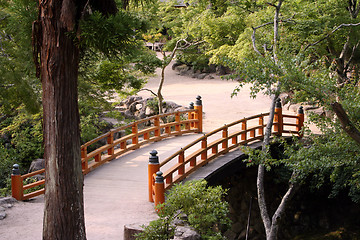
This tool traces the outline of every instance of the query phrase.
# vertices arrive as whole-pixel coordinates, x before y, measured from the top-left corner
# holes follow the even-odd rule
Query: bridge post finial
[[[196,100],[194,108],[198,112],[195,115],[195,119],[199,120],[198,121],[198,124],[197,122],[196,126],[198,129],[198,133],[201,133],[203,130],[203,115],[202,117],[203,112],[202,107],[202,103],[201,96],[198,95],[196,98]]]
[[[150,202],[154,202],[153,195],[153,176],[155,173],[159,171],[160,167],[159,163],[159,159],[157,155],[159,153],[155,150],[152,150],[150,153],[149,159],[148,170],[148,182],[149,200]]]
[[[297,116],[298,118],[296,120],[296,125],[297,123],[296,129],[298,132],[299,137],[303,138],[303,132],[302,132],[304,125],[304,113],[303,106],[300,106],[298,110]]]
[[[158,171],[156,172],[154,192],[155,192],[155,197],[154,202],[156,207],[157,205],[165,202],[165,191],[164,178],[162,175],[164,174],[160,171]]]
[[[23,200],[23,182],[20,173],[19,165],[18,164],[14,164],[13,166],[11,178],[11,185],[12,193],[12,197],[19,201]]]

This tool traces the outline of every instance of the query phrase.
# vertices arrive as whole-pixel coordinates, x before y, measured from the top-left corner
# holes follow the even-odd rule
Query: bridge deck
[[[153,203],[148,202],[147,168],[149,153],[152,149],[157,149],[160,161],[171,155],[185,145],[199,137],[199,134],[190,134],[182,136],[167,139],[147,145],[135,151],[130,152],[102,166],[85,176],[84,190],[85,206],[86,231],[88,240],[119,240],[123,239],[123,229],[125,224],[138,223],[145,223],[156,218]],[[1,239],[12,239],[33,240],[42,238],[43,197],[39,196],[33,200],[26,202],[20,202],[16,205],[25,205],[26,208],[17,206],[9,210],[8,216],[0,223],[0,233]],[[22,218],[21,222],[26,222],[26,225],[13,224],[19,222],[19,218]]]

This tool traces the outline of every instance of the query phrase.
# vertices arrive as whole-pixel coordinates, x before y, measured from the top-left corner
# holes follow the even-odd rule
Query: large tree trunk
[[[62,239],[67,240],[86,239],[85,228],[83,198],[83,178],[80,158],[80,139],[77,85],[79,54],[79,49],[66,34],[75,28],[76,20],[76,1],[66,0],[49,0],[40,3],[39,12],[39,22],[41,29],[40,51],[41,77],[43,92],[44,130],[44,141],[46,166],[45,205],[43,224],[43,239]]]

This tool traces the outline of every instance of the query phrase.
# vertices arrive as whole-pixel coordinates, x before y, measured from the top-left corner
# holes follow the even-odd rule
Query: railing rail
[[[154,199],[163,199],[162,193],[171,188],[174,184],[179,182],[198,169],[219,156],[225,154],[238,146],[248,144],[257,141],[262,140],[264,136],[264,129],[270,113],[264,113],[242,119],[223,126],[197,139],[179,150],[158,164],[156,168],[149,169],[149,201],[157,203]],[[292,135],[296,134],[302,138],[302,129],[304,121],[304,113],[301,106],[297,115],[288,115],[282,114],[281,104],[278,102],[276,106],[272,132],[273,135],[282,136],[286,134]],[[155,192],[155,178],[159,179],[160,173],[164,181],[164,189]]]
[[[84,175],[95,169],[103,164],[116,158],[129,151],[137,149],[146,144],[164,139],[170,137],[190,133],[198,133],[202,132],[202,106],[201,97],[198,95],[195,106],[191,105],[190,109],[157,115],[142,119],[114,129],[86,143],[81,146],[81,157],[82,171]],[[44,189],[39,190],[28,194],[24,194],[24,190],[45,184],[45,180],[38,181],[24,186],[24,180],[38,174],[45,173],[45,168],[36,172],[26,174],[21,176],[18,164],[13,168],[12,181],[12,196],[18,200],[26,200],[44,193]],[[92,148],[94,150],[87,151]],[[99,146],[94,147],[95,144]]]

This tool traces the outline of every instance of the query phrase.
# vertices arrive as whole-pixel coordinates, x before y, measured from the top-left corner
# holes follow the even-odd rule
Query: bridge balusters
[[[278,98],[276,102],[275,108],[275,112],[273,126],[274,124],[274,130],[276,134],[276,135],[281,136],[283,131],[283,120],[282,111],[281,100]]]
[[[176,124],[175,127],[175,131],[177,132],[181,132],[180,117],[180,113],[175,113],[175,122],[179,124]]]
[[[11,185],[12,193],[12,197],[19,201],[23,200],[23,180],[21,175],[20,174],[19,164],[14,164],[13,166],[11,178]]]
[[[304,125],[304,111],[302,106],[300,106],[298,110],[296,122],[297,126],[296,125],[296,130],[301,138],[302,136],[303,138],[303,133],[301,131]]]
[[[251,130],[250,131],[250,138],[254,138],[255,136],[255,129]]]
[[[205,137],[201,142],[202,153],[201,154],[201,160],[203,161],[207,161],[207,138]],[[195,167],[195,164],[194,165]]]
[[[196,99],[197,99],[195,103],[194,109],[198,111],[197,112],[195,115],[195,119],[199,120],[198,121],[195,126],[198,130],[198,133],[201,133],[203,130],[203,126],[202,128],[203,122],[203,115],[202,117],[203,112],[202,107],[202,103],[201,96],[197,96]]]
[[[138,126],[135,122],[132,127],[132,134],[134,134],[134,137],[132,139],[132,144],[137,145],[138,143]]]
[[[108,155],[113,155],[114,153],[114,145],[113,147],[114,139],[114,133],[112,132],[110,132],[109,136],[107,138],[107,144],[112,145],[110,149],[109,147],[108,151],[107,149]]]
[[[101,151],[100,153],[94,156],[95,162],[100,162],[101,160]]]
[[[87,157],[87,148],[88,147],[84,146],[82,147],[81,148],[81,158],[84,159]],[[83,161],[82,162],[82,170],[87,170],[88,168],[88,162],[89,161],[85,160]]]
[[[218,145],[214,145],[212,148],[212,153],[213,155],[217,155],[218,153]]]
[[[185,171],[185,164],[184,166],[185,155],[184,151],[181,151],[178,157],[178,161],[179,165],[180,165],[178,169],[178,173],[179,175],[183,175]]]
[[[222,132],[222,138],[224,139],[222,143],[222,149],[228,149],[228,126],[227,128],[225,124],[225,127]]]
[[[264,126],[263,128],[264,124],[264,117],[262,114],[259,118],[259,126],[261,126],[258,130],[258,132],[259,136],[263,136],[264,134]]]
[[[242,141],[246,141],[247,139],[247,130],[246,132],[247,128],[247,121],[245,118],[241,123],[241,130],[244,131],[245,131],[245,132],[241,134],[241,139]]]
[[[149,200],[150,202],[154,202],[153,195],[153,175],[157,172],[159,171],[160,167],[159,163],[159,159],[157,155],[158,152],[156,150],[152,150],[150,153],[148,167],[148,182],[149,196]]]
[[[192,157],[194,158],[191,158],[190,163],[190,167],[195,167],[196,165],[196,157]]]
[[[160,121],[159,117],[155,117],[154,120],[154,125],[156,129],[155,129],[154,133],[155,137],[160,137]]]

